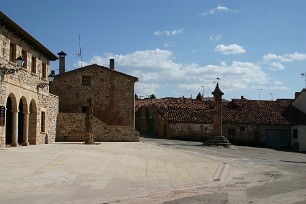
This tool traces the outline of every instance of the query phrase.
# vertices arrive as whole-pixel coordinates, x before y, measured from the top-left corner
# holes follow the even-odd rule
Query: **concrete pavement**
[[[225,166],[219,162],[197,157],[180,151],[146,143],[141,142],[137,143],[103,143],[95,145],[87,145],[75,143],[58,143],[23,147],[0,149],[0,203],[131,203],[144,202],[138,198],[152,197],[145,203],[151,203],[155,196],[156,203],[165,201],[160,196],[170,200],[180,194],[185,196],[192,195],[200,191],[209,193],[207,186],[214,186],[212,179],[219,179]]]

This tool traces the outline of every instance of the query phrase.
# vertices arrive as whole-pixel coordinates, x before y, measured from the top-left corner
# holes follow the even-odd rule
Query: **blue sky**
[[[24,29],[55,54],[62,50],[67,53],[66,62],[66,69],[70,70],[80,67],[81,63],[77,53],[79,49],[79,35],[81,36],[82,58],[82,66],[94,63],[109,67],[109,58],[115,58],[115,70],[138,77],[139,81],[135,84],[136,92],[140,97],[154,94],[158,97],[194,97],[200,92],[209,97],[215,86],[214,81],[219,77],[220,88],[225,93],[224,98],[228,99],[244,97],[248,99],[257,99],[268,100],[280,98],[293,98],[295,92],[300,91],[305,87],[305,78],[300,74],[306,72],[306,29],[305,25],[306,11],[306,0],[258,0],[254,1],[236,0],[104,0],[60,0],[26,0],[0,0],[0,10]],[[51,63],[51,69],[58,69],[58,61]]]

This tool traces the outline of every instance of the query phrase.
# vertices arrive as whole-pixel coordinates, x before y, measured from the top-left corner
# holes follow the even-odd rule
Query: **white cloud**
[[[226,55],[231,54],[241,54],[246,52],[242,47],[236,44],[227,45],[221,44],[219,45],[217,45],[215,49],[215,52],[221,52],[221,53]]]
[[[158,35],[162,36],[160,35],[172,36],[183,33],[184,31],[184,29],[173,29],[175,30],[172,30],[168,31],[170,30],[162,31],[154,31],[153,33],[154,35]]]
[[[268,64],[270,65],[272,70],[283,70],[284,69],[284,65],[278,62],[273,62]]]
[[[229,93],[229,92],[242,90],[253,85],[273,83],[270,77],[262,70],[260,65],[250,62],[242,62],[238,61],[228,62],[223,61],[218,65],[211,64],[207,65],[191,64],[184,64],[178,63],[173,60],[173,53],[168,50],[154,49],[156,50],[151,50],[135,51],[135,52],[123,55],[96,56],[86,63],[90,64],[95,63],[108,67],[109,59],[111,58],[115,59],[115,70],[137,77],[139,82],[136,83],[136,92],[139,96],[143,96],[151,94],[155,94],[159,97],[173,96],[177,94],[176,96],[186,96],[195,95],[203,91],[201,86],[205,85],[205,91],[210,97],[215,85],[212,81],[215,81],[217,76],[221,78],[222,87],[222,91]],[[162,91],[167,89],[167,95],[160,95]],[[169,90],[172,94],[174,95],[169,94]]]
[[[238,13],[239,11],[235,9],[230,9],[229,7],[223,6],[218,5],[217,7],[209,10],[207,10],[201,13],[202,16],[213,15],[216,13],[221,12],[227,12],[234,13]]]
[[[213,41],[218,41],[222,39],[222,36],[220,35],[216,35],[214,36],[210,36],[209,39]]]
[[[306,54],[302,53],[301,53],[296,52],[292,54],[278,55],[271,53],[269,53],[263,56],[263,60],[266,61],[271,61],[288,62],[303,60],[306,60]]]
[[[285,65],[284,67],[283,63],[290,63],[290,62],[306,60],[306,54],[302,53],[294,52],[296,53],[290,54],[278,55],[273,53],[269,53],[263,56],[263,61],[270,66],[272,70],[280,70],[284,69]]]

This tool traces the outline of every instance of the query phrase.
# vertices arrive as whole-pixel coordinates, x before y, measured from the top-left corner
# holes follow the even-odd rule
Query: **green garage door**
[[[271,129],[269,129],[265,131],[265,141],[266,147],[274,147],[272,148],[279,147],[287,147],[289,143],[289,136],[286,134],[288,133],[287,130]]]

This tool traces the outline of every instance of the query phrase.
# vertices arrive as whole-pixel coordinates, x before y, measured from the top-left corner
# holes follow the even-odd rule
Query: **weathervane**
[[[305,89],[306,87],[306,72],[299,73],[302,75],[300,76],[305,78]]]

